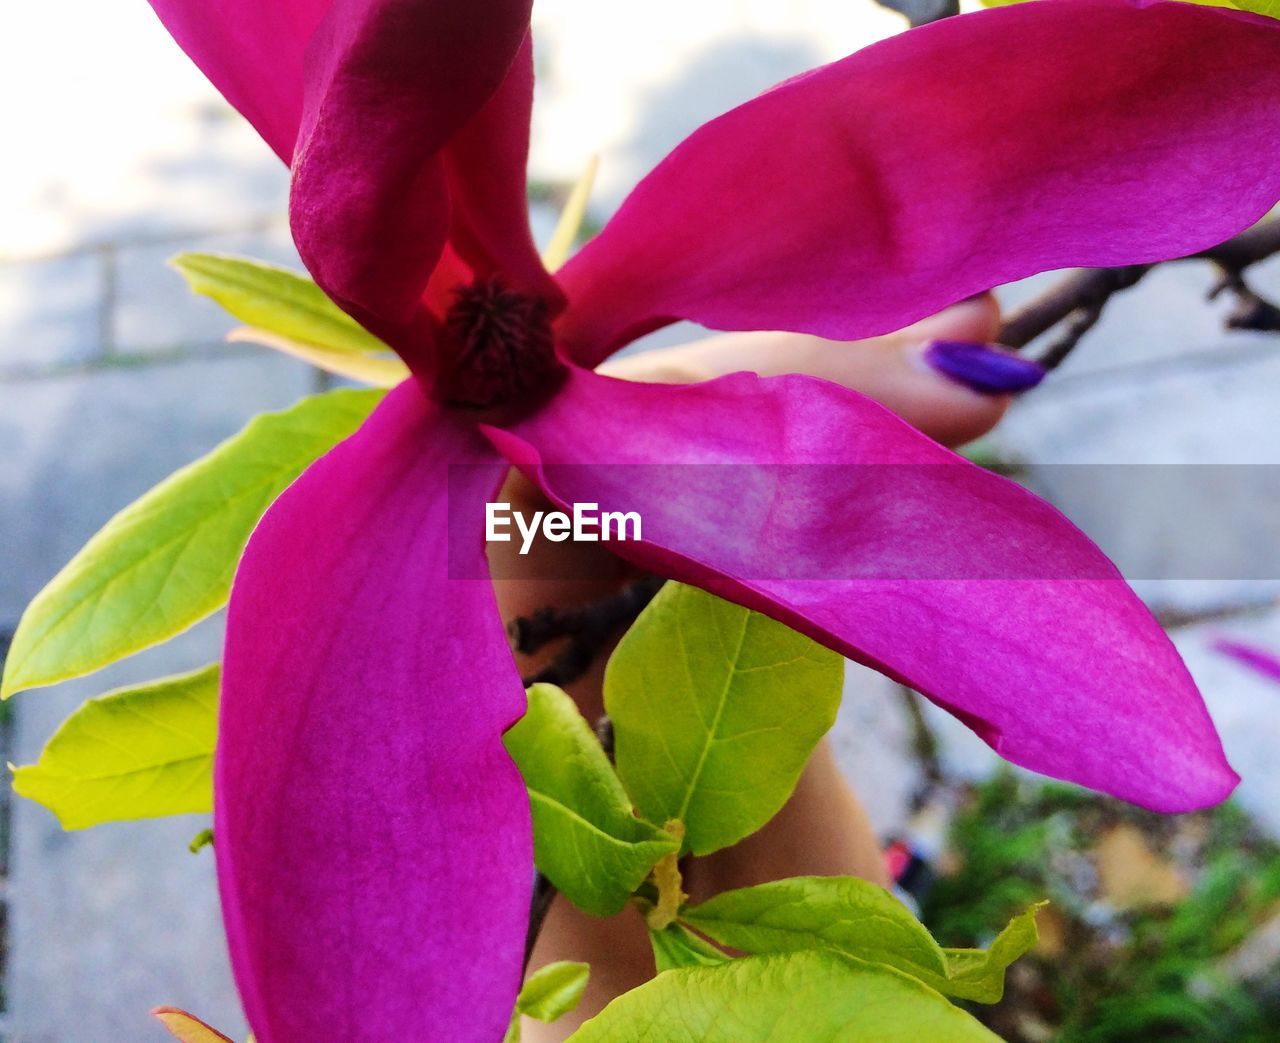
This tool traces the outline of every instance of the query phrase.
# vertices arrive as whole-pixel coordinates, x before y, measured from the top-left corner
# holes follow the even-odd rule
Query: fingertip
[[[997,339],[1001,323],[1000,307],[993,293],[988,291],[963,300],[902,330],[898,335],[905,342],[925,341],[935,339],[967,340],[982,343],[990,343]]]
[[[890,400],[881,399],[907,421],[942,444],[955,447],[974,440],[989,432],[1006,413],[1014,396],[1007,392],[978,391],[939,370],[929,361],[928,353],[933,342],[901,346],[899,353],[902,369],[902,378]]]

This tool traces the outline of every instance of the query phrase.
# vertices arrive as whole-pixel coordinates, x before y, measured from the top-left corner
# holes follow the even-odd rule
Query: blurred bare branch
[[[913,28],[960,13],[959,0],[876,0],[880,5],[905,16]]]
[[[1045,346],[1038,359],[1049,369],[1060,364],[1101,317],[1112,296],[1134,286],[1159,265],[1151,264],[1113,268],[1085,269],[1071,273],[1034,300],[1014,311],[1001,328],[998,342],[1013,348],[1022,348],[1043,335],[1056,330],[1056,335]],[[1194,255],[1168,262],[1209,261],[1222,273],[1209,297],[1229,291],[1237,302],[1225,321],[1228,328],[1280,332],[1280,308],[1258,295],[1247,283],[1244,275],[1250,267],[1280,253],[1280,216],[1268,219],[1224,243]]]

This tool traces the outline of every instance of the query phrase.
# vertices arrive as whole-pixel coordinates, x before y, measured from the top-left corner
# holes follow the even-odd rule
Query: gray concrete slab
[[[1280,774],[1276,767],[1276,752],[1280,747],[1280,683],[1262,676],[1216,650],[1213,642],[1220,637],[1246,642],[1280,656],[1280,607],[1272,607],[1269,611],[1185,627],[1174,632],[1174,639],[1188,666],[1200,686],[1224,744],[1229,760],[1242,780],[1235,797],[1272,836],[1280,836]]]
[[[1171,634],[1205,700],[1230,762],[1242,779],[1234,797],[1272,836],[1280,836],[1280,774],[1276,769],[1276,751],[1280,746],[1280,684],[1262,676],[1216,651],[1212,644],[1219,636],[1247,642],[1280,655],[1280,608],[1177,628]],[[925,715],[940,742],[943,767],[952,778],[976,780],[985,778],[1000,765],[1000,759],[959,721],[930,704]]]
[[[116,255],[112,326],[112,350],[118,354],[169,352],[184,344],[219,342],[238,323],[215,303],[190,291],[183,277],[166,263],[177,253],[187,251],[230,253],[303,270],[283,216],[257,229],[121,248]]]
[[[13,619],[43,584],[113,514],[179,466],[200,455],[237,430],[254,412],[283,406],[311,390],[313,378],[310,368],[274,354],[247,349],[220,359],[189,360],[147,367],[124,366],[2,385],[5,406],[0,415],[0,535],[6,566],[0,573],[0,617]]]
[[[878,836],[887,837],[897,832],[909,817],[911,802],[923,780],[911,753],[911,732],[903,706],[900,686],[877,672],[853,663],[847,663],[843,702],[830,736],[837,761],[865,808]]]
[[[157,1003],[184,1006],[235,1032],[242,1028],[226,962],[209,853],[192,857],[184,846],[204,824],[201,817],[107,826],[68,835],[45,810],[27,800],[14,801],[9,957],[12,1038],[23,1043],[120,1043],[168,1038],[146,1015]],[[101,370],[0,385],[6,404],[0,417],[0,537],[5,567],[0,572],[0,621],[12,621],[32,595],[109,516],[177,467],[208,450],[257,411],[284,406],[309,391],[313,378],[308,368],[279,357],[254,355]],[[117,686],[200,665],[218,657],[218,629],[215,623],[96,675],[45,691],[26,693],[16,700],[18,761],[29,762],[59,722],[83,699]]]
[[[1015,405],[992,439],[1003,453],[1029,463],[1030,485],[1048,497],[1110,553],[1154,608],[1181,614],[1194,614],[1256,604],[1280,594],[1280,536],[1273,522],[1280,508],[1280,418],[1275,402],[1280,382],[1280,340],[1260,344],[1207,350],[1174,360],[1100,373],[1055,376]]]
[[[210,822],[207,814],[107,825],[66,833],[45,809],[19,798],[14,803],[12,874],[9,891],[9,1030],[12,1043],[155,1043],[172,1039],[147,1013],[156,1005],[181,1006],[242,1039],[244,1024],[230,976],[217,899],[212,851],[191,855],[186,844]],[[30,763],[57,724],[86,698],[126,684],[196,667],[218,658],[219,626],[214,623],[92,677],[17,697],[17,762]]]
[[[100,356],[104,347],[104,328],[108,277],[105,258],[98,252],[46,259],[0,263],[0,373],[35,372],[87,362]]]

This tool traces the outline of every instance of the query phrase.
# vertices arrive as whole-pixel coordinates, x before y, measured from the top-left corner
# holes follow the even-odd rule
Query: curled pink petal
[[[232,105],[243,114],[285,163],[290,163],[301,117],[303,93],[303,64],[305,47],[333,0],[150,0],[151,5],[179,45]]]
[[[290,196],[290,222],[302,259],[319,285],[346,311],[393,346],[420,373],[430,369],[434,324],[421,298],[450,233],[449,175],[442,152],[499,91],[528,35],[530,0],[490,0],[480,18],[472,0],[336,0],[308,50],[305,99]],[[504,102],[484,119],[504,124],[519,115],[519,106]],[[510,163],[511,140],[501,142],[504,170]],[[485,176],[500,181],[502,192],[510,189],[510,174]],[[500,193],[496,188],[476,189],[477,193]],[[487,140],[501,135],[476,133]]]
[[[478,276],[500,276],[510,287],[540,297],[557,309],[563,305],[563,296],[542,263],[530,230],[527,170],[534,78],[532,38],[529,34],[519,50],[509,72],[491,99],[461,131],[451,139],[444,155],[453,217],[450,240]]]
[[[910,685],[962,719],[1008,760],[1049,775],[1077,782],[1158,810],[1179,811],[1215,804],[1237,784],[1199,694],[1169,639],[1102,553],[1056,510],[1016,485],[952,455],[869,399],[842,387],[799,375],[764,379],[744,373],[689,387],[633,384],[575,370],[563,390],[543,411],[505,430],[485,429],[496,445],[560,504],[598,503],[601,510],[639,512],[644,542],[613,544],[616,552],[662,575],[684,580],[773,616],[841,652]]]
[[[1280,657],[1261,648],[1241,642],[1225,638],[1218,638],[1213,643],[1214,650],[1239,662],[1272,681],[1280,682]]]
[[[523,711],[523,694],[487,580],[450,579],[449,558],[484,572],[483,530],[447,539],[448,503],[481,504],[496,493],[507,468],[478,433],[428,403],[416,382],[407,382],[391,394],[359,432],[316,463],[270,508],[251,539],[233,588],[229,614],[215,785],[216,850],[224,914],[237,983],[258,1043],[315,1043],[319,1041],[500,1040],[518,988],[532,874],[530,821],[524,788],[499,736]],[[448,478],[454,464],[466,464],[458,481]]]
[[[1263,215],[1280,196],[1280,22],[1217,8],[1142,0],[1040,0],[939,21],[874,45],[842,61],[795,78],[698,129],[643,181],[601,233],[557,275],[570,300],[559,330],[574,359],[592,366],[620,344],[676,317],[731,330],[784,329],[846,340],[895,330],[978,291],[1048,269],[1148,262],[1187,254],[1224,240]]]

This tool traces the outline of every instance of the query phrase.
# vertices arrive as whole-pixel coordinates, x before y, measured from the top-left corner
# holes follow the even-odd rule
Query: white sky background
[[[45,0],[6,4],[0,35],[0,259],[38,255],[120,238],[179,235],[241,224],[284,212],[285,173],[242,121],[223,117],[216,94],[167,36],[144,0]],[[593,151],[602,154],[599,202],[611,207],[630,184],[694,126],[790,75],[895,32],[904,22],[868,0],[651,0],[640,6],[590,0],[536,0],[535,17],[540,83],[532,164],[535,177],[573,179]]]

